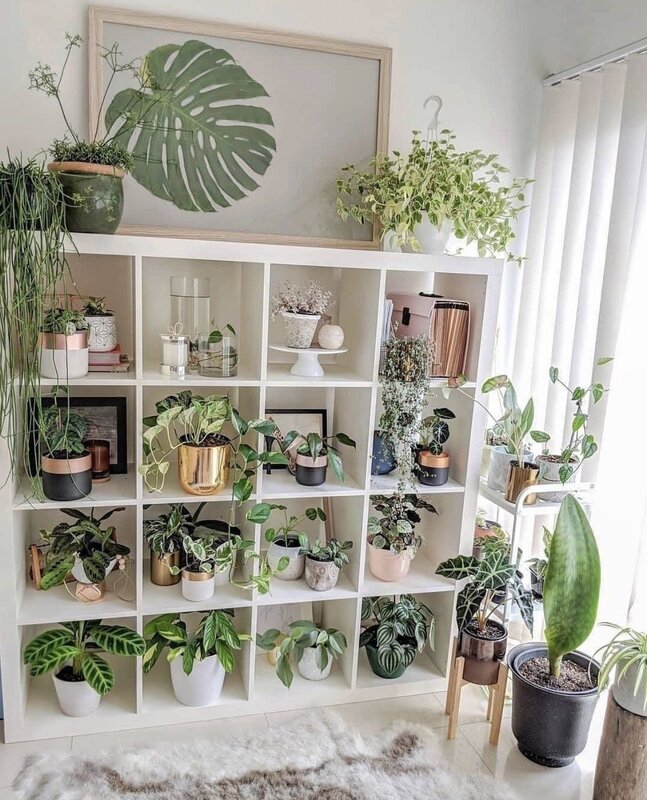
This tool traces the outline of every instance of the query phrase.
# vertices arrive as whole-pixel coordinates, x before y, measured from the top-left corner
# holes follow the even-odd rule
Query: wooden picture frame
[[[323,91],[318,98],[322,123],[315,126],[316,132],[330,120],[331,130],[340,134],[342,124],[348,128],[347,134],[338,137],[344,143],[367,132],[360,154],[339,152],[339,162],[333,168],[329,154],[322,162],[331,185],[307,184],[309,170],[299,170],[294,162],[295,153],[291,149],[280,174],[286,176],[279,186],[267,187],[267,195],[262,201],[277,210],[281,206],[279,200],[290,196],[303,198],[300,205],[290,201],[285,206],[286,227],[296,224],[297,208],[307,202],[312,205],[312,215],[298,219],[304,233],[259,230],[270,223],[261,203],[251,211],[253,219],[248,216],[237,227],[217,218],[223,215],[206,211],[198,215],[209,218],[202,227],[186,227],[187,212],[175,213],[173,203],[153,196],[128,177],[125,218],[118,233],[262,243],[372,249],[380,249],[379,225],[374,224],[367,238],[363,233],[365,228],[352,222],[342,224],[336,216],[334,191],[331,205],[323,193],[333,191],[338,172],[349,160],[362,165],[372,156],[387,151],[392,52],[391,48],[225,24],[207,20],[185,19],[123,9],[89,6],[88,45],[89,67],[89,107],[90,129],[94,131],[104,92],[103,69],[99,47],[112,45],[116,38],[103,39],[107,26],[120,26],[149,29],[141,34],[143,39],[152,36],[151,30],[169,32],[169,39],[176,43],[184,34],[189,38],[237,41],[246,47],[271,45],[270,54],[277,48],[289,49],[288,55],[294,59],[339,57],[337,67],[357,76],[358,87],[370,83],[370,103],[375,99],[374,119],[370,116],[358,117],[362,124],[352,119],[351,113],[360,113],[361,90],[352,99],[348,90],[342,111],[336,116],[325,103],[337,102],[337,91],[324,100]],[[285,68],[283,91],[277,94],[277,103],[291,104],[296,96],[294,122],[298,126],[299,114],[303,115],[303,102],[298,100],[299,93],[287,91],[286,86],[300,77],[298,63],[287,70],[283,53],[275,65],[264,59],[268,70]],[[165,213],[185,220],[185,226],[170,224],[152,212],[165,207],[159,203],[171,206]],[[336,87],[350,86],[353,82],[334,73],[330,79]],[[249,200],[250,196],[224,210],[236,219],[244,215],[231,208]],[[152,209],[143,211],[140,192],[151,198]],[[150,217],[151,221],[144,223],[128,220],[131,214]],[[284,188],[287,181],[304,180],[302,188]],[[128,190],[138,193],[132,205],[137,211],[129,211]],[[374,143],[368,153],[369,132],[374,126]],[[301,126],[317,111],[314,107],[301,120]],[[255,225],[258,218],[258,230],[242,230],[240,226]],[[321,131],[322,142],[330,141],[331,136]],[[324,230],[326,226],[337,234],[343,230],[344,235],[327,234]],[[145,45],[136,55],[140,57],[149,51]],[[304,132],[300,141],[307,142],[312,138]],[[128,51],[125,61],[134,56]],[[238,60],[233,46],[232,58]]]

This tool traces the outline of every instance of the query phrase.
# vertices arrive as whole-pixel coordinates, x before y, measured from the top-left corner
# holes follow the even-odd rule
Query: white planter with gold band
[[[41,333],[39,341],[41,353],[40,374],[45,378],[66,380],[80,378],[88,374],[89,356],[87,331],[79,331],[71,335],[52,333]]]

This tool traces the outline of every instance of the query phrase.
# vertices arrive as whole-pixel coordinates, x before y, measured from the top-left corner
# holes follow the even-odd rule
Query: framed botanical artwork
[[[336,180],[346,163],[361,165],[387,149],[391,56],[388,48],[133,11],[91,6],[89,12],[89,111],[93,130],[97,121],[134,155],[135,165],[125,184],[126,202],[120,232],[240,241],[344,247],[378,248],[378,228],[342,220],[336,212]],[[133,62],[143,80],[124,70],[109,81],[110,71],[102,55],[116,43],[121,63]],[[132,126],[132,108],[145,111],[142,125]]]
[[[265,417],[276,423],[279,433],[279,438],[294,430],[304,434],[314,432],[323,437],[327,435],[327,409],[265,409]],[[296,439],[288,450],[286,454],[294,460],[296,457],[296,449],[305,440],[301,437]],[[271,470],[289,468],[284,465],[266,465],[266,471],[270,474]],[[266,437],[266,448],[271,449],[274,442],[274,437]]]

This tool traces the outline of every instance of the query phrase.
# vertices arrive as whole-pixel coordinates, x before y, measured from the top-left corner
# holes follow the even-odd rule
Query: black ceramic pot
[[[80,499],[90,494],[92,489],[92,462],[90,453],[86,451],[82,455],[59,458],[42,457],[41,462],[43,491],[48,498],[55,501],[66,502]]]
[[[306,486],[318,486],[323,484],[326,480],[328,457],[323,456],[313,459],[309,456],[298,454],[296,458],[296,471],[295,475],[297,483]]]
[[[495,684],[498,680],[499,664],[505,657],[508,633],[504,626],[498,622],[490,621],[489,624],[497,628],[501,634],[496,638],[488,638],[480,636],[472,629],[462,631],[459,642],[458,655],[465,657],[463,676],[464,680],[474,684],[487,686]]]
[[[393,447],[390,440],[387,436],[376,430],[374,433],[371,462],[371,475],[383,475],[391,472],[395,469],[396,464]]]
[[[545,643],[530,643],[517,645],[507,656],[513,678],[512,727],[520,752],[531,761],[547,767],[562,767],[572,763],[585,747],[598,696],[597,687],[581,692],[569,692],[535,685],[520,674],[519,669],[528,659],[546,657],[548,653]],[[570,660],[588,669],[590,664],[592,677],[598,678],[600,665],[582,653],[575,651],[565,656],[565,660]]]
[[[439,486],[443,485],[448,481],[449,475],[449,456],[446,452],[436,455],[427,450],[419,450],[417,454],[417,472],[420,483],[430,486]]]

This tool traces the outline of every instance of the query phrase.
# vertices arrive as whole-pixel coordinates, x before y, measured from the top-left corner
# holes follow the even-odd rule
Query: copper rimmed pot
[[[539,466],[530,462],[525,462],[521,467],[517,461],[510,462],[505,495],[506,500],[515,504],[521,491],[526,488],[537,484],[539,479]],[[537,499],[537,494],[528,494],[524,501],[524,505],[530,505],[535,503]]]
[[[231,451],[231,447],[228,437],[221,435],[211,437],[209,444],[197,445],[185,441],[180,445],[178,451],[178,458],[179,480],[182,487],[186,492],[194,495],[205,496],[217,494],[226,488],[229,478]]]
[[[327,471],[328,459],[327,454],[314,459],[310,455],[297,454],[296,459],[296,480],[299,484],[307,486],[318,486],[325,483]]]
[[[40,358],[40,375],[46,378],[67,380],[83,377],[88,374],[89,362],[88,335],[86,330],[82,330],[70,335],[46,332],[41,332],[39,336]]]
[[[465,680],[478,685],[493,685],[498,681],[499,665],[505,656],[507,644],[508,633],[504,626],[497,622],[489,621],[488,625],[497,628],[499,636],[489,638],[479,635],[478,631],[472,628],[463,630],[460,636],[458,651],[458,655],[465,657],[463,676]]]
[[[64,455],[60,458],[41,456],[42,485],[45,495],[50,499],[56,501],[67,502],[80,499],[90,494],[92,487],[92,460],[89,451],[77,456]]]
[[[417,459],[418,467],[418,479],[422,484],[430,486],[439,486],[443,485],[448,481],[449,475],[449,456],[446,452],[437,455],[427,450],[423,450],[418,453]]]

